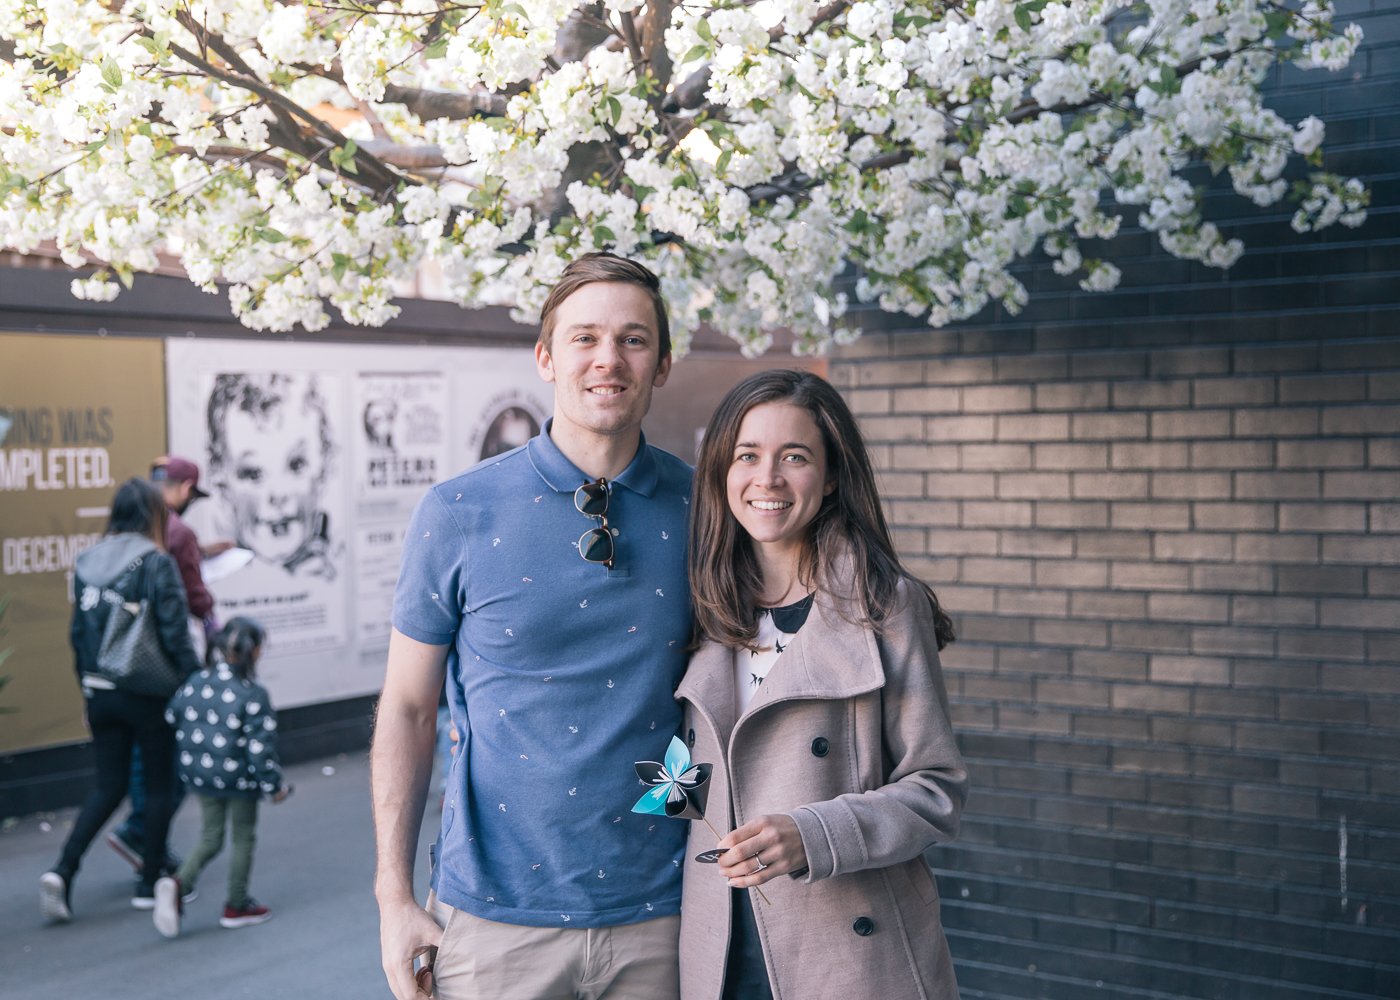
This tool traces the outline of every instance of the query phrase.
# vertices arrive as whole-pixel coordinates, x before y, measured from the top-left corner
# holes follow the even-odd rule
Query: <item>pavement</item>
[[[372,894],[373,849],[367,755],[340,755],[286,769],[296,793],[283,804],[262,803],[250,892],[275,915],[265,924],[237,929],[220,928],[229,847],[201,875],[198,899],[187,906],[181,937],[168,941],[155,932],[149,912],[131,909],[132,869],[98,836],[89,850],[72,888],[73,923],[46,926],[38,911],[38,877],[56,861],[77,809],[7,821],[0,833],[0,996],[8,1000],[133,1000],[265,998],[380,1000],[390,997],[379,964],[377,911]],[[171,847],[183,856],[198,840],[198,804],[187,798],[172,826]],[[437,834],[436,800],[428,809],[417,871],[421,899],[426,893],[427,845]],[[124,805],[112,823],[125,816]]]

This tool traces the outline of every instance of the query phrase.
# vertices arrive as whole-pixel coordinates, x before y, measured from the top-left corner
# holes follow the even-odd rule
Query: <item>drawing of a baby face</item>
[[[301,379],[274,376],[277,382],[251,406],[231,406],[223,412],[222,431],[223,457],[219,478],[220,489],[233,510],[238,541],[268,561],[288,563],[314,538],[320,507],[320,494],[327,463],[324,414],[314,390]]]

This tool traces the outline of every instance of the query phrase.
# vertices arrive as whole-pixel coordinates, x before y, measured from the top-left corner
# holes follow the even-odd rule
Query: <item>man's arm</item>
[[[380,909],[382,965],[396,1000],[410,1000],[419,993],[412,969],[413,960],[441,942],[441,929],[414,898],[412,881],[415,856],[432,768],[436,717],[448,647],[421,643],[394,629],[391,634],[385,683],[379,700],[371,756],[371,785],[377,860],[375,892]]]

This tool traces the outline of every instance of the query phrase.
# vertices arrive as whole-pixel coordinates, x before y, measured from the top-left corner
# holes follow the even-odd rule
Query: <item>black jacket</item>
[[[84,674],[97,675],[97,656],[113,605],[102,597],[102,590],[112,590],[131,602],[149,599],[156,614],[158,637],[165,654],[185,676],[201,668],[189,635],[189,611],[178,569],[172,557],[158,549],[150,539],[132,532],[108,536],[78,555],[75,564],[73,617],[70,626],[70,639],[75,655],[75,666],[81,684]],[[110,683],[97,683],[96,687],[110,687]]]

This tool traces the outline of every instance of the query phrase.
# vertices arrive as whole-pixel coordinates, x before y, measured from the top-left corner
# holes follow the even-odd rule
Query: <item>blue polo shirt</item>
[[[426,644],[449,645],[447,690],[452,719],[462,736],[450,773],[431,885],[444,903],[486,919],[514,925],[592,927],[623,925],[678,912],[685,822],[630,812],[644,790],[634,771],[635,760],[660,760],[682,721],[673,693],[683,673],[692,622],[684,555],[692,469],[674,456],[642,443],[634,460],[612,483],[607,519],[616,532],[614,568],[582,560],[576,542],[596,521],[575,509],[573,492],[588,479],[551,441],[548,423],[542,434],[431,489],[420,503],[407,532],[392,619],[397,630]]]

